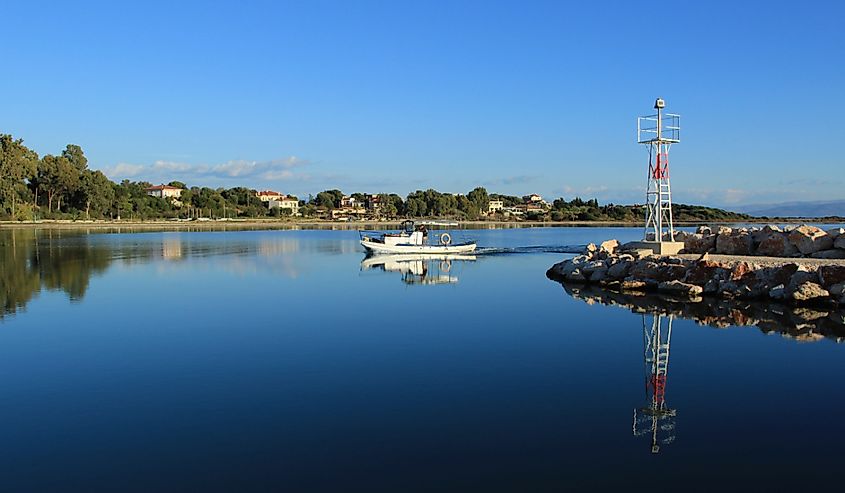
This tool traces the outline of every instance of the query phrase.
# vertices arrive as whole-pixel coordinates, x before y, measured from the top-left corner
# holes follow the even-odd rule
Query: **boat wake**
[[[559,246],[544,246],[506,247],[478,247],[473,254],[487,256],[498,255],[519,254],[542,253],[565,253],[578,254],[584,251],[586,245],[563,245]]]

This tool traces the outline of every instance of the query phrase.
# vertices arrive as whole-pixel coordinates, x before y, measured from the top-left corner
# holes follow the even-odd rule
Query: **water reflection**
[[[827,341],[845,342],[845,310],[835,306],[821,307],[793,306],[776,303],[709,298],[680,298],[658,294],[609,291],[599,287],[562,283],[566,293],[591,305],[595,304],[621,307],[641,315],[643,335],[645,380],[645,405],[633,409],[632,433],[636,437],[643,437],[649,441],[651,453],[656,454],[675,440],[677,410],[669,406],[667,395],[670,349],[673,322],[678,318],[693,320],[699,324],[719,328],[754,326],[766,334],[775,334],[799,342]]]
[[[354,241],[311,241],[277,232],[209,233],[204,234],[175,232],[132,234],[91,234],[62,230],[13,229],[0,232],[0,318],[20,311],[43,290],[64,292],[72,302],[80,301],[86,294],[92,277],[103,273],[115,262],[125,265],[135,265],[161,261],[162,268],[169,268],[166,263],[175,263],[210,257],[227,257],[216,261],[213,267],[240,273],[268,272],[290,278],[298,278],[304,266],[297,254],[307,253],[334,254],[356,252]]]
[[[800,342],[810,342],[826,339],[838,342],[845,342],[845,311],[842,307],[804,306],[793,306],[770,302],[735,300],[708,297],[692,299],[645,293],[625,293],[605,290],[598,287],[562,284],[568,294],[587,303],[623,307],[636,313],[671,316],[693,320],[700,324],[718,328],[725,328],[733,326],[755,326],[767,334],[775,333]]]
[[[46,235],[47,240],[42,242],[36,231],[29,230],[7,232],[2,238],[0,245],[0,304],[2,308],[0,318],[8,314],[13,314],[24,308],[29,301],[43,289],[65,292],[72,301],[78,301],[83,298],[88,288],[91,277],[106,270],[111,262],[109,249],[90,245],[83,237],[76,241],[61,244],[51,241],[52,234]]]
[[[633,435],[638,437],[645,436],[650,438],[651,452],[657,454],[660,450],[660,446],[672,443],[675,439],[675,424],[676,410],[669,407],[666,402],[666,395],[669,365],[670,345],[672,329],[673,315],[656,314],[649,316],[642,314],[643,329],[646,406],[634,409],[633,420]]]
[[[437,255],[415,254],[395,254],[393,255],[375,255],[365,257],[361,263],[361,270],[380,270],[386,272],[396,272],[400,273],[402,281],[407,284],[431,285],[436,284],[451,284],[459,281],[455,271],[460,262],[475,261],[477,257],[470,255]]]

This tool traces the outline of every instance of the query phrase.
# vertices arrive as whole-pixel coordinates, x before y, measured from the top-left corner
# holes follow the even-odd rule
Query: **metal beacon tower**
[[[656,254],[675,254],[682,248],[682,244],[674,241],[671,194],[669,175],[669,151],[672,144],[680,142],[680,116],[676,114],[664,113],[665,101],[659,97],[653,106],[658,113],[637,118],[637,142],[647,146],[649,158],[646,200],[646,215],[644,241],[642,246],[652,249]]]

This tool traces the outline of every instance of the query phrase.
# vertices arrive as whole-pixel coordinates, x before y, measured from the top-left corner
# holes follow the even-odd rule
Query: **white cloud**
[[[244,185],[248,182],[263,181],[286,181],[307,179],[308,175],[295,172],[294,169],[308,165],[309,161],[293,156],[265,161],[233,160],[217,164],[194,164],[163,160],[158,160],[150,165],[140,165],[121,163],[103,170],[106,175],[113,179],[134,178],[142,179],[154,182],[167,182],[177,179],[181,181],[192,182],[202,185],[206,182],[225,183],[231,185]],[[237,184],[232,179],[239,179]]]
[[[152,169],[157,171],[174,172],[185,172],[189,171],[193,168],[190,164],[175,162],[167,161],[163,161],[159,160],[153,164]]]
[[[126,163],[119,163],[114,166],[105,168],[102,171],[105,175],[111,179],[118,179],[131,178],[139,175],[146,168],[142,165],[137,165]]]

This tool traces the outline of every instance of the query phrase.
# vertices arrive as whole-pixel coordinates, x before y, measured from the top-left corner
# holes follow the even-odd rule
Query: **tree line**
[[[150,182],[124,180],[119,183],[112,182],[101,171],[88,169],[88,159],[79,145],[69,144],[60,154],[39,156],[24,145],[22,140],[5,134],[0,136],[0,218],[24,220],[41,219],[112,219],[116,218],[149,219],[200,216],[223,217],[257,217],[268,214],[267,206],[255,196],[255,191],[244,187],[222,188],[188,187],[183,183],[174,180],[169,185],[183,189],[181,197],[175,201],[150,196],[147,192]]]
[[[189,187],[178,180],[168,184],[183,190],[177,201],[147,195],[148,182],[124,180],[119,183],[112,182],[101,171],[89,169],[87,159],[80,145],[68,144],[60,154],[39,156],[19,140],[3,133],[0,137],[0,218],[21,220],[44,219],[155,219],[200,217],[223,218],[252,218],[287,215],[293,211],[270,208],[256,196],[255,190],[244,187],[223,188]],[[644,213],[643,207],[638,205],[600,205],[596,199],[583,200],[577,197],[568,201],[559,197],[545,207],[515,210],[526,203],[522,197],[490,193],[483,187],[477,187],[465,194],[450,194],[431,189],[413,191],[404,198],[394,193],[372,195],[359,192],[348,195],[363,207],[369,206],[366,213],[369,217],[387,218],[408,217],[468,220],[487,219],[525,219],[537,221],[615,221],[634,222],[642,220]],[[339,189],[329,189],[299,201],[301,216],[314,218],[331,217],[331,210],[342,209],[342,201],[347,195]],[[675,220],[744,220],[751,216],[706,207],[674,204]],[[488,211],[491,200],[501,201],[507,211]]]

